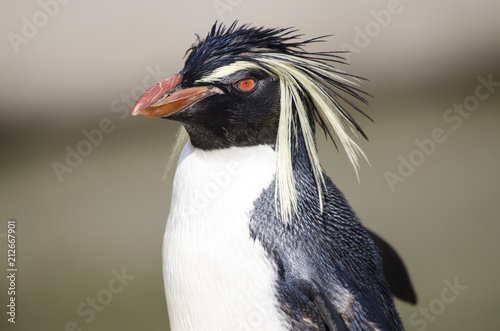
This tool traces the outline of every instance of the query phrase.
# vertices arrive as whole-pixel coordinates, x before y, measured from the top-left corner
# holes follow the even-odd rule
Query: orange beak
[[[169,78],[150,87],[138,100],[133,108],[132,115],[138,115],[146,117],[165,117],[183,110],[201,100],[209,96],[216,94],[223,94],[223,91],[216,87],[204,86],[200,86],[183,89],[177,88],[183,77],[180,73]]]

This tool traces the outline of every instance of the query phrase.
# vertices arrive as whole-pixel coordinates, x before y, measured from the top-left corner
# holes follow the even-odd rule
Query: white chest
[[[172,331],[199,330],[287,330],[286,326],[278,312],[274,285],[277,274],[274,265],[267,257],[260,243],[251,239],[249,229],[249,216],[255,200],[271,182],[275,173],[276,154],[269,146],[237,148],[206,152],[195,149],[188,142],[181,155],[174,180],[171,208],[164,239],[163,262],[165,287],[171,327]]]

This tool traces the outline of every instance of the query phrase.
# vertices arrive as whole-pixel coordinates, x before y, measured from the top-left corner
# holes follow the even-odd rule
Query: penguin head
[[[138,115],[150,117],[163,117],[181,122],[188,133],[193,147],[208,150],[232,147],[240,147],[264,144],[274,145],[276,140],[279,117],[279,82],[264,71],[256,67],[240,69],[223,76],[207,76],[194,80],[191,72],[185,68],[181,73],[164,82],[159,83],[167,86],[179,81],[172,89],[161,95],[159,99],[146,108],[137,110]]]
[[[215,25],[204,40],[198,38],[198,42],[188,50],[189,54],[180,73],[152,87],[139,99],[134,108],[133,114],[149,117],[164,117],[181,122],[188,133],[193,146],[205,150],[266,144],[274,145],[276,141],[280,112],[280,85],[278,77],[267,70],[252,59],[252,54],[256,52],[270,51],[282,42],[280,36],[271,30],[252,28],[246,26],[238,28],[234,25],[228,29]]]
[[[286,223],[292,212],[297,211],[295,182],[292,161],[298,139],[302,139],[318,188],[320,202],[322,206],[323,175],[316,150],[314,135],[316,122],[333,139],[336,135],[356,170],[358,166],[358,156],[365,156],[349,134],[357,132],[365,135],[352,116],[345,110],[346,106],[361,111],[350,99],[355,99],[366,102],[356,82],[360,78],[336,69],[332,63],[343,63],[342,57],[336,52],[306,52],[303,47],[315,42],[322,41],[323,37],[300,41],[295,29],[287,28],[268,29],[244,25],[238,26],[236,21],[228,28],[216,22],[206,37],[198,40],[188,51],[184,68],[176,75],[151,87],[139,99],[133,109],[133,115],[167,118],[181,122],[183,126],[178,137],[177,152],[189,138],[194,147],[206,150],[267,144],[273,146],[277,151],[276,186],[276,198],[279,190],[281,214]]]

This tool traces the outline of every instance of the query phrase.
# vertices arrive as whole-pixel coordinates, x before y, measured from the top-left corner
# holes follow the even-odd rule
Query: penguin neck
[[[186,121],[182,123],[189,135],[192,146],[202,150],[209,151],[229,149],[235,147],[249,147],[263,145],[274,146],[276,141],[278,122],[277,116],[271,116],[263,127],[255,124],[241,127],[231,130],[227,130],[219,125],[217,121],[213,123],[193,123]]]
[[[320,215],[322,212],[322,207],[319,194],[322,194],[324,199],[324,194],[326,191],[326,187],[322,186],[322,193],[318,191],[317,180],[315,176],[301,127],[297,125],[297,133],[292,133],[291,146],[291,161],[297,199],[297,202],[300,212],[301,206],[307,205]],[[300,217],[294,213],[292,213],[292,223],[301,222]],[[311,147],[315,149],[312,153],[317,153],[316,147],[316,143]],[[322,169],[319,170],[323,173],[324,179],[328,181],[327,177],[324,173]]]
[[[296,132],[292,132],[291,147],[292,167],[295,178],[300,177],[314,178],[314,176],[305,141],[303,131],[300,125],[297,125]],[[314,141],[314,153],[317,153],[316,145],[316,141]],[[314,124],[311,126],[313,135],[315,134]],[[297,185],[297,190],[301,189],[301,185]]]

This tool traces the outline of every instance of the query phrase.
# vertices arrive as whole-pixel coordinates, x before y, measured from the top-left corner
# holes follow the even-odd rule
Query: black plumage
[[[333,303],[335,307],[342,307],[343,311],[337,308],[335,312],[349,322],[349,330],[403,330],[403,326],[396,311],[390,291],[383,274],[381,260],[373,241],[348,203],[344,196],[326,176],[326,187],[324,213],[320,214],[316,212],[319,208],[315,182],[303,146],[298,148],[294,165],[297,181],[297,190],[299,202],[299,216],[294,216],[290,224],[286,227],[275,221],[278,217],[272,203],[274,199],[274,186],[267,189],[256,202],[250,225],[252,236],[261,241],[269,254],[278,262],[281,277],[279,287],[282,301],[288,303],[284,309],[295,330],[343,330],[337,323],[333,323],[336,327],[332,329],[317,307],[318,303],[314,300],[317,291],[324,295],[324,301]],[[401,269],[391,274],[400,275]]]

